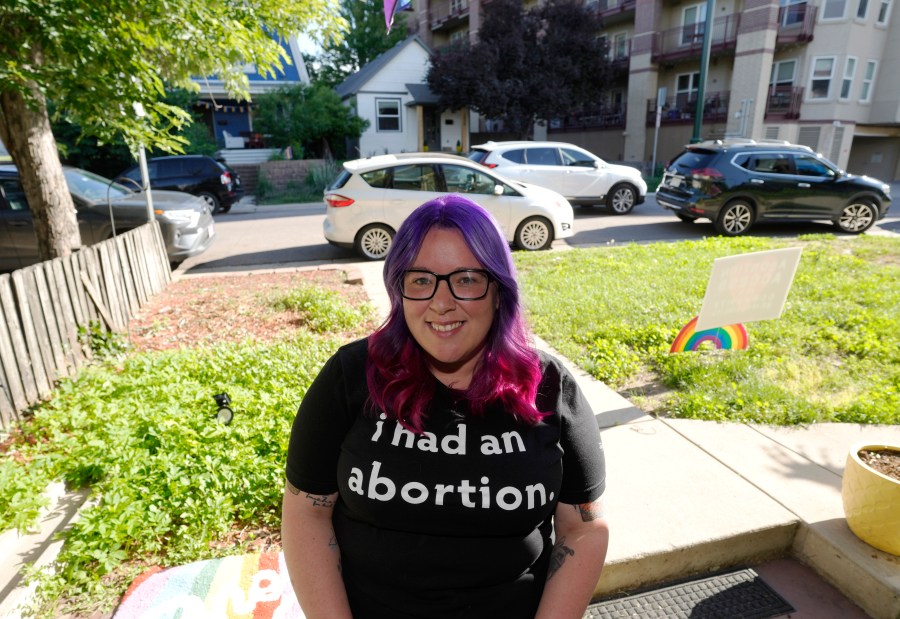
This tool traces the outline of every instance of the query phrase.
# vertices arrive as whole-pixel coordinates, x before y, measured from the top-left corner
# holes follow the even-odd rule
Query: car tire
[[[372,224],[362,228],[356,237],[354,244],[355,251],[362,257],[368,260],[383,260],[390,249],[395,232],[390,228],[382,224]]]
[[[755,218],[755,212],[753,206],[748,202],[744,200],[735,200],[722,207],[714,223],[716,231],[720,234],[726,236],[737,236],[746,232],[753,225]]]
[[[210,208],[211,213],[214,214],[219,213],[221,208],[219,200],[214,194],[207,192],[202,192],[196,195],[201,198]]]
[[[873,226],[877,218],[878,212],[874,204],[868,200],[856,200],[843,208],[838,218],[834,223],[837,228],[842,232],[850,234],[861,234]]]
[[[693,224],[696,220],[696,218],[685,215],[680,213],[676,213],[676,217],[682,222],[688,224]]]
[[[530,251],[535,251],[548,249],[553,241],[553,228],[550,222],[546,219],[542,217],[531,217],[524,220],[518,227],[515,234],[515,245],[520,249]]]
[[[626,184],[620,184],[613,187],[607,196],[606,203],[608,209],[616,215],[624,215],[630,213],[633,209],[637,201],[637,191],[633,186]]]
[[[222,206],[219,211],[220,213],[224,214],[228,213],[231,209],[233,205],[230,205],[226,206]]]

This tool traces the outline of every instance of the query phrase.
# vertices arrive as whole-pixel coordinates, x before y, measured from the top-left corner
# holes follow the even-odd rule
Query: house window
[[[822,17],[823,21],[844,19],[845,15],[847,0],[825,0],[823,10]]]
[[[807,5],[806,0],[780,0],[780,5],[785,8],[782,12],[781,27],[787,27],[802,23],[805,18]]]
[[[613,36],[613,48],[611,49],[612,59],[618,61],[628,59],[627,33],[619,33]]]
[[[840,97],[841,100],[848,100],[850,97],[853,78],[854,77],[857,60],[853,57],[848,57],[846,61],[844,73],[841,86]]]
[[[871,101],[872,95],[872,89],[875,77],[877,65],[876,61],[871,60],[867,61],[862,83],[860,102],[867,102]]]
[[[376,99],[376,127],[378,132],[397,132],[401,131],[400,115],[400,99]]]
[[[828,99],[830,96],[830,88],[834,75],[835,57],[821,57],[813,59],[813,67],[810,85],[810,90],[809,99],[813,100],[820,99]]]
[[[876,21],[877,25],[887,25],[890,13],[891,4],[891,0],[882,0],[879,9],[878,17]]]
[[[706,14],[706,3],[685,7],[682,16],[682,33],[681,44],[685,45],[700,44],[702,40],[705,28]]]
[[[859,0],[857,11],[856,18],[863,21],[866,19],[868,7],[868,0]]]

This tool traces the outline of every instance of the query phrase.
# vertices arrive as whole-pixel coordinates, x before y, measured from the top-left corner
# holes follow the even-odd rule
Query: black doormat
[[[773,590],[751,568],[714,576],[592,604],[588,608],[582,619],[641,619],[664,618],[704,619],[767,619],[794,612],[794,608]]]

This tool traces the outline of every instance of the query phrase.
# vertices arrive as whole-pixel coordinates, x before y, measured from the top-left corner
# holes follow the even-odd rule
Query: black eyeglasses
[[[410,269],[403,272],[400,290],[402,296],[407,299],[414,300],[427,300],[432,298],[435,294],[440,281],[446,281],[453,297],[459,300],[479,300],[486,296],[491,279],[487,271],[476,269],[468,269],[458,270],[444,275],[440,275],[430,271],[421,269]]]

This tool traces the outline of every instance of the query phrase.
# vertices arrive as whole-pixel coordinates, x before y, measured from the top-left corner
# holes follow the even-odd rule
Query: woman
[[[298,599],[308,619],[516,618],[582,618],[605,560],[609,532],[599,504],[606,477],[597,424],[573,378],[558,361],[529,347],[509,247],[492,216],[463,196],[450,195],[423,204],[400,227],[384,265],[385,283],[392,303],[388,321],[368,338],[344,346],[327,362],[305,396],[294,423],[288,453],[282,531],[284,554]]]

